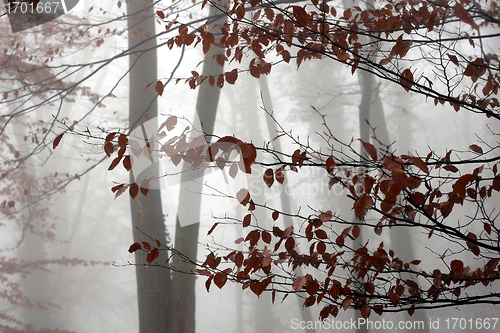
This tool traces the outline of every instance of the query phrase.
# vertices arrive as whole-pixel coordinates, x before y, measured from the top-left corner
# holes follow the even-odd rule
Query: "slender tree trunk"
[[[273,112],[274,110],[272,103],[269,86],[267,80],[267,76],[261,76],[259,81],[262,92],[263,101],[267,112]],[[306,322],[314,320],[311,311],[311,307],[305,308],[303,306],[303,298],[297,297],[300,312],[302,321]],[[284,190],[280,193],[281,209],[286,212],[291,212],[291,203],[290,196],[286,194]],[[266,115],[266,119],[267,129],[272,138],[277,132],[277,128],[276,123],[272,120],[270,116]],[[293,226],[293,221],[290,216],[284,214],[285,227]],[[283,151],[279,140],[274,141],[274,145],[277,151]],[[299,277],[304,275],[301,265],[295,271]],[[310,333],[314,333],[317,331],[313,328],[306,328],[305,332]]]
[[[148,119],[155,121],[157,114],[157,95],[154,89],[144,89],[147,85],[157,79],[157,52],[156,48],[154,12],[151,1],[145,0],[126,1],[128,14],[129,42],[129,48],[133,53],[129,56],[130,68],[129,101],[129,122],[131,130],[144,124]],[[171,307],[170,294],[170,275],[168,270],[160,267],[154,267],[146,268],[145,255],[141,251],[137,251],[135,256],[138,300],[139,326],[141,333],[162,332],[170,332],[169,319],[169,311]],[[166,230],[163,217],[161,196],[158,184],[154,184],[154,178],[151,183],[151,188],[146,197],[140,193],[135,199],[131,199],[131,211],[134,242],[148,241],[146,234],[159,240],[162,244],[166,244]],[[161,251],[160,257],[155,262],[164,263],[168,257],[167,251]],[[153,164],[148,171],[155,176],[159,173],[158,164]],[[136,183],[135,176],[131,173],[129,182]],[[150,10],[146,12],[143,8],[150,6]],[[153,37],[146,38],[146,33]]]
[[[175,249],[193,261],[197,259],[201,194],[195,195],[202,192],[202,179],[197,179],[195,184],[187,185],[190,180],[187,172],[191,166],[185,165],[181,177],[181,186],[188,185],[190,194],[186,191],[181,191],[179,199],[179,209],[184,211],[178,213],[177,218],[175,240]],[[172,310],[172,322],[173,332],[195,333],[195,275],[181,272],[191,272],[195,269],[193,264],[184,260],[178,256],[174,256],[174,268],[180,272],[173,272],[172,299],[175,305]],[[220,88],[216,86],[210,86],[207,79],[199,87],[196,109],[203,131],[206,135],[206,141],[210,142],[213,132],[220,93]],[[223,68],[212,57],[224,50],[213,45],[205,56],[206,60],[203,66],[202,76],[214,75],[216,79],[223,72]],[[213,16],[219,13],[219,9],[210,6],[209,16]],[[210,28],[220,23],[221,19],[209,23]],[[190,223],[186,226],[181,226],[178,214],[182,214],[183,224]],[[214,35],[218,35],[215,31],[211,31]]]
[[[370,142],[369,132],[370,130],[368,123],[370,118],[370,111],[373,83],[373,76],[369,73],[361,70],[358,74],[362,95],[359,107],[359,115],[360,139],[364,142]],[[355,242],[354,248],[364,245],[363,228],[361,228],[359,237]],[[362,144],[360,144],[360,150],[361,160],[368,158],[368,156]],[[356,333],[367,333],[368,329],[366,325],[356,327]],[[361,318],[361,313],[357,309],[354,314],[355,320],[357,323]],[[356,223],[362,223],[362,221],[358,220],[354,214],[353,220]],[[362,284],[362,281],[358,282]]]

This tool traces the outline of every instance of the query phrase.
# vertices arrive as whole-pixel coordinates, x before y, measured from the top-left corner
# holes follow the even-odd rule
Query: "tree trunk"
[[[132,53],[129,58],[130,68],[129,101],[129,124],[131,130],[144,124],[149,118],[151,123],[157,120],[157,95],[154,89],[145,89],[147,85],[157,79],[157,57],[153,3],[146,0],[135,0],[127,2],[129,37],[129,49]],[[138,250],[135,255],[138,300],[139,326],[141,333],[161,332],[170,332],[169,325],[170,287],[170,274],[167,269],[159,267],[146,268],[145,254]],[[131,199],[131,212],[134,242],[148,241],[147,235],[159,240],[162,244],[166,244],[166,230],[163,217],[161,196],[159,186],[152,181],[150,185],[150,189],[146,197],[140,193],[135,199]],[[155,262],[164,263],[168,257],[167,251],[161,251],[160,256]],[[159,167],[157,163],[151,166],[148,170],[154,176],[158,175]],[[130,183],[136,183],[135,175],[130,173]],[[151,6],[149,12],[145,11],[144,6]],[[145,38],[146,33],[153,37]]]
[[[189,191],[181,191],[179,198],[179,210],[177,217],[175,239],[175,249],[193,261],[197,260],[197,253],[201,196],[202,188],[202,180],[198,178],[195,183],[188,184],[190,177],[187,172],[191,166],[184,164],[181,180],[181,186],[189,186]],[[175,305],[172,309],[172,324],[173,332],[195,333],[195,274],[188,274],[195,269],[194,265],[178,256],[174,256],[173,261],[176,272],[173,272],[172,299]],[[206,141],[210,142],[213,132],[220,93],[220,88],[216,86],[211,86],[206,79],[199,87],[196,109],[203,131],[206,135]],[[203,77],[211,75],[217,78],[224,70],[212,57],[224,50],[213,45],[206,54],[202,73]],[[213,16],[219,13],[219,9],[210,6],[209,16]],[[209,22],[209,28],[219,24],[221,20]],[[182,213],[182,224],[188,226],[182,226],[179,217]],[[216,36],[217,32],[211,32]],[[220,39],[216,37],[216,42]]]
[[[259,80],[262,91],[262,96],[266,110],[271,113],[274,112],[269,86],[267,80],[267,76],[263,75]],[[297,297],[297,299],[302,321],[307,322],[314,321],[311,311],[311,307],[303,308],[303,298]],[[286,194],[284,190],[280,193],[281,209],[285,212],[291,212],[291,202],[290,196]],[[272,139],[277,133],[277,128],[276,123],[272,120],[270,116],[266,115],[266,119],[267,129]],[[291,217],[287,215],[283,215],[285,227],[293,226],[293,221]],[[274,141],[274,145],[277,151],[283,151],[279,140]],[[298,276],[303,276],[304,274],[301,266],[298,266],[295,271]],[[311,333],[315,333],[316,331],[314,327],[312,328],[306,328],[304,332]]]

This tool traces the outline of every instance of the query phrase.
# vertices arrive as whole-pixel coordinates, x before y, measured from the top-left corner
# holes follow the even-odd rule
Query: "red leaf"
[[[319,285],[317,281],[313,280],[309,281],[307,281],[306,286],[306,292],[311,296],[316,294],[316,293],[319,289]]]
[[[244,217],[243,222],[243,227],[246,227],[250,225],[251,221],[251,214],[248,214]]]
[[[360,140],[362,142],[363,146],[366,151],[370,156],[375,163],[377,160],[377,151],[375,147],[371,144],[367,142]]]
[[[146,179],[142,181],[140,188],[141,193],[145,196],[146,196],[149,190],[149,185],[150,179]]]
[[[355,240],[356,239],[358,238],[360,234],[360,230],[359,226],[355,225],[352,230],[352,234]]]
[[[407,91],[411,90],[410,89],[413,85],[413,75],[410,69],[405,69],[402,73],[399,81],[400,81],[401,86]]]
[[[234,258],[235,265],[238,267],[241,267],[243,263],[244,257],[242,253],[243,252],[237,252]]]
[[[317,238],[322,239],[327,239],[328,237],[327,233],[323,230],[321,229],[319,229],[315,231],[315,234]]]
[[[301,290],[303,286],[305,286],[307,282],[307,278],[305,276],[301,276],[297,278],[296,278],[292,285],[293,290],[295,291],[299,291]]]
[[[440,211],[443,217],[446,218],[452,211],[454,203],[449,201],[442,203],[439,208]]]
[[[119,163],[121,161],[121,157],[116,157],[112,162],[108,169],[110,171],[114,169]]]
[[[54,139],[53,144],[53,149],[55,149],[59,144],[62,138],[65,133],[63,133],[59,135]]]
[[[237,200],[244,206],[245,206],[249,203],[250,197],[249,191],[243,188],[241,189],[240,189],[236,195]]]
[[[476,177],[472,174],[466,174],[462,176],[452,185],[453,190],[453,194],[457,194],[460,198],[464,198],[465,196],[465,188],[468,184],[476,179]]]
[[[369,209],[373,206],[374,202],[370,195],[366,194],[362,194],[354,204],[354,208],[356,217],[360,220],[362,220]]]
[[[266,231],[263,231],[261,234],[262,239],[265,243],[270,244],[272,238],[270,233]]]
[[[132,159],[130,155],[128,155],[124,157],[123,164],[124,168],[128,171],[130,171],[132,167]]]
[[[142,242],[145,249],[150,251],[152,249],[151,245],[147,242]]]
[[[489,223],[483,223],[484,230],[489,234],[487,235],[491,235],[491,224]]]
[[[125,149],[128,142],[128,139],[124,134],[120,134],[118,139],[118,143],[120,148]]]
[[[161,81],[157,81],[155,85],[155,89],[157,93],[158,93],[161,97],[164,91],[164,86],[162,82]]]
[[[158,16],[162,19],[166,18],[165,17],[164,13],[162,11],[158,11],[156,12]]]
[[[336,162],[334,161],[333,156],[330,156],[326,161],[325,166],[327,170],[330,174],[333,173],[334,167],[336,166]]]
[[[304,27],[306,27],[308,23],[308,15],[304,8],[297,6],[292,6],[293,12],[293,14],[298,24]]]
[[[459,171],[460,170],[453,165],[446,165],[442,167],[444,168],[442,169],[444,169],[451,172],[455,173]]]
[[[267,169],[264,173],[263,179],[266,185],[270,188],[274,182],[274,174],[273,169]]]
[[[317,249],[318,253],[322,254],[325,253],[326,249],[326,244],[324,242],[320,241],[317,245]]]
[[[411,156],[409,159],[409,161],[423,171],[424,173],[429,174],[429,170],[425,162],[421,159],[420,158]]]
[[[460,260],[454,260],[450,263],[451,271],[456,274],[461,275],[464,273],[464,265],[462,261]]]
[[[332,218],[333,214],[330,210],[325,211],[327,212],[323,212],[317,217],[319,218],[321,222],[327,222]]]
[[[104,150],[107,156],[110,157],[111,155],[114,151],[114,147],[112,143],[111,142],[107,142],[104,146]]]
[[[284,178],[283,167],[281,167],[277,169],[275,173],[275,177],[276,181],[277,181],[281,184],[283,184],[284,180]]]
[[[128,187],[129,186],[123,185],[125,184],[122,184],[115,186],[112,188],[112,192],[115,193],[115,199],[119,196],[125,192]]]
[[[349,296],[345,298],[342,303],[342,308],[343,306],[344,311],[348,309],[351,304],[353,300],[353,297],[351,296]]]
[[[415,305],[412,305],[410,309],[408,309],[408,313],[410,317],[414,314],[415,310]]]
[[[481,147],[475,144],[471,144],[469,148],[474,152],[479,154],[483,154],[483,151]]]
[[[277,220],[279,216],[279,212],[275,211],[272,213],[272,218],[275,222]]]
[[[128,251],[131,253],[132,253],[142,248],[141,244],[137,242],[136,242],[130,246]]]
[[[234,84],[238,77],[238,71],[237,69],[233,69],[232,71],[226,73],[225,75],[226,81],[230,84]]]
[[[148,264],[151,264],[154,260],[158,258],[159,254],[159,252],[157,248],[155,248],[149,252],[146,258]]]
[[[227,274],[223,272],[220,272],[215,275],[213,280],[214,282],[220,290],[223,286],[224,286],[227,281]]]
[[[396,307],[399,303],[399,296],[394,291],[390,290],[389,289],[388,295],[391,302],[394,307]]]
[[[198,274],[207,276],[211,276],[211,272],[209,270],[205,269],[195,269],[195,271],[194,272]]]
[[[206,287],[208,293],[210,288],[211,282],[213,279],[213,275],[211,275],[207,280],[205,283],[205,285]]]
[[[133,184],[131,184],[129,188],[129,192],[132,198],[135,199],[138,194],[139,190],[139,186],[135,183]]]
[[[216,222],[211,228],[208,232],[207,235],[210,235],[219,223],[220,222]]]
[[[477,29],[478,27],[468,13],[457,0],[455,7],[454,8],[455,15],[461,20],[465,23],[471,25],[472,27]]]
[[[455,55],[447,54],[450,60],[457,66],[459,66],[459,63],[457,57]]]
[[[366,306],[362,307],[360,311],[364,319],[365,317],[365,319],[369,318],[371,310],[370,307]]]

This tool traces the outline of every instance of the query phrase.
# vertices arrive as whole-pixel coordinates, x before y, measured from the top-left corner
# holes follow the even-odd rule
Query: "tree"
[[[417,309],[461,306],[465,304],[500,304],[500,294],[478,287],[490,285],[499,279],[499,232],[495,225],[496,219],[494,203],[500,190],[498,144],[491,138],[470,144],[468,152],[455,152],[450,148],[442,155],[433,150],[423,155],[409,152],[394,154],[389,145],[381,143],[376,149],[377,133],[372,127],[373,138],[361,138],[362,153],[355,148],[357,141],[340,142],[331,131],[325,119],[322,137],[329,148],[328,153],[299,141],[282,127],[277,138],[286,137],[296,145],[295,151],[275,151],[266,146],[258,148],[235,137],[224,137],[206,146],[193,167],[206,167],[215,161],[222,170],[227,162],[234,172],[251,173],[253,168],[265,168],[263,182],[269,186],[277,186],[304,168],[321,168],[330,185],[341,184],[352,201],[357,221],[343,219],[329,209],[319,209],[308,215],[280,210],[261,202],[254,202],[252,194],[246,188],[230,195],[250,211],[239,222],[250,230],[239,242],[245,242],[247,251],[211,252],[196,273],[208,276],[207,289],[213,281],[221,289],[229,279],[238,282],[259,296],[265,290],[286,295],[306,289],[305,307],[322,302],[321,319],[337,314],[340,309],[355,308],[366,318],[375,313],[408,311],[410,315]],[[313,1],[302,6],[258,1],[235,1],[222,9],[231,21],[221,26],[223,33],[219,43],[227,52],[213,56],[221,65],[230,62],[240,63],[247,52],[254,55],[247,69],[234,69],[216,77],[194,74],[185,80],[193,89],[207,79],[211,85],[233,84],[240,72],[247,71],[256,78],[269,73],[275,64],[295,59],[298,67],[305,60],[327,58],[349,65],[353,72],[361,70],[430,99],[435,105],[447,103],[457,111],[468,112],[495,125],[500,119],[498,98],[498,56],[488,51],[496,34],[491,30],[499,24],[499,12],[495,3],[405,1],[397,3],[384,2],[371,9],[347,8],[337,15],[337,8],[325,2]],[[428,238],[438,237],[450,247],[438,267],[419,269],[419,265],[426,266],[425,261],[417,258],[404,263],[394,250],[367,242],[355,247],[348,245],[347,239],[356,240],[362,230],[374,230],[378,236],[397,228],[410,228],[427,234]],[[189,31],[188,25],[172,21],[167,24],[168,32],[178,28],[178,35],[167,41],[169,47],[202,43],[205,54],[215,42],[212,34],[202,27]],[[302,229],[274,227],[267,229],[251,223],[255,209],[267,210],[272,221],[286,215],[302,222]],[[168,157],[194,161],[186,145],[176,145],[182,138],[169,142]],[[455,223],[458,206],[471,207],[476,214],[462,217],[466,222]],[[295,248],[298,241],[310,243],[310,253],[298,253]],[[227,160],[232,150],[239,151],[242,160],[235,164]],[[258,154],[273,156],[273,163],[256,162]],[[296,276],[297,267],[313,268],[313,273]],[[245,12],[255,12],[252,20],[245,18]],[[221,218],[208,233],[225,222]],[[339,277],[335,272],[341,269],[347,275]],[[473,296],[463,291],[475,287]],[[335,225],[347,225],[340,233]],[[381,60],[373,59],[375,51]]]

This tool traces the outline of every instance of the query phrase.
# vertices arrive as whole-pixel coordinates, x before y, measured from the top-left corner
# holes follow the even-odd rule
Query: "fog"
[[[134,242],[128,191],[116,198],[111,189],[115,185],[129,182],[129,174],[121,165],[112,171],[107,171],[112,160],[105,157],[101,142],[85,135],[65,134],[57,148],[47,141],[45,146],[39,148],[38,141],[49,131],[52,139],[77,121],[77,132],[102,137],[104,132],[125,131],[128,125],[128,58],[123,57],[111,62],[84,83],[98,98],[80,92],[61,103],[53,102],[38,106],[35,98],[22,103],[1,103],[2,115],[31,106],[35,109],[16,118],[1,132],[3,172],[20,157],[12,157],[17,150],[23,159],[14,178],[2,177],[1,200],[15,200],[16,215],[2,208],[0,254],[0,332],[38,332],[42,328],[83,333],[112,332],[130,333],[139,331],[135,256],[127,251]],[[277,63],[265,79],[256,79],[248,73],[240,73],[235,85],[226,84],[221,91],[214,131],[217,137],[234,136],[257,147],[266,146],[292,154],[297,147],[292,138],[326,153],[329,149],[322,134],[328,128],[340,142],[349,142],[360,137],[359,110],[361,91],[358,77],[349,67],[327,59],[306,61],[297,71],[295,64]],[[383,125],[387,130],[391,152],[424,156],[432,150],[442,157],[450,148],[457,152],[468,152],[469,145],[484,141],[496,147],[498,139],[490,133],[500,131],[499,123],[485,121],[485,117],[464,111],[456,112],[449,104],[435,106],[433,102],[393,84],[376,79],[378,106],[385,119],[369,119],[375,129],[369,136],[383,137]],[[229,282],[220,290],[213,282],[208,293],[205,284],[207,276],[196,277],[196,331],[200,333],[225,332],[307,332],[296,325],[307,311],[316,321],[322,306],[302,307],[304,295],[291,294],[282,302],[283,295],[277,295],[273,305],[269,291],[258,297],[240,284]],[[291,212],[307,216],[316,212],[330,210],[348,220],[353,217],[352,202],[346,195],[348,191],[337,184],[329,190],[326,169],[306,168],[295,174],[287,171],[285,184],[268,188],[262,181],[264,168],[243,176],[231,191],[246,184],[255,202],[284,210],[283,192]],[[180,64],[181,49],[163,47],[158,50],[158,78],[168,79],[175,68],[174,78],[182,78],[179,83],[169,82],[158,101],[159,123],[176,114],[180,124],[197,124],[195,115],[198,89],[192,90],[184,81],[194,69],[201,73],[203,54],[199,48],[185,47]],[[244,249],[234,241],[247,233],[239,224],[221,223],[210,236],[206,235],[215,222],[228,222],[230,217],[241,219],[247,210],[233,200],[213,196],[213,189],[204,187],[197,259],[203,263],[210,250],[227,248]],[[423,271],[444,266],[439,256],[447,251],[460,251],[419,231],[410,230],[411,244],[398,242],[399,237],[378,236],[371,230],[362,237],[370,240],[368,247],[373,251],[381,241],[396,251],[411,248],[415,257],[404,260],[425,259]],[[426,325],[433,332],[447,332],[451,318],[498,318],[498,311],[491,305],[474,305],[425,311]],[[117,36],[108,36],[101,47],[72,52],[53,60],[55,64],[79,64],[102,59],[119,54],[127,47],[127,33]],[[180,184],[166,176],[160,178],[165,226],[172,246],[176,228],[177,209],[189,209],[189,205],[178,202]],[[101,5],[108,16],[122,13],[115,3],[100,3],[87,0],[79,3],[74,13],[75,17],[86,17],[95,23],[100,18],[89,16],[89,7],[94,6],[94,14]],[[257,209],[254,213],[255,224],[265,228],[290,226],[284,218],[272,222],[267,210]],[[371,320],[413,321],[405,313],[385,314],[381,317],[373,313]],[[465,221],[464,216],[475,214],[466,207],[457,207],[452,214],[452,221]],[[350,321],[354,316],[354,310],[341,311],[335,321]],[[70,75],[69,82],[81,79],[92,70],[88,68]],[[316,332],[355,332],[354,328],[328,329],[317,327]],[[161,161],[160,173],[165,174],[173,170],[166,159]],[[259,151],[257,160],[272,163],[272,155]],[[11,91],[13,83],[1,80],[2,92]],[[399,332],[404,330],[374,327],[372,331]],[[494,192],[489,204],[498,206],[498,192]],[[298,248],[307,253],[309,243],[299,242]],[[118,29],[124,29],[125,22],[117,21],[112,24]],[[147,271],[167,268],[140,266]],[[322,274],[309,267],[303,273]],[[299,230],[302,222],[293,221],[294,229]],[[467,288],[466,292],[473,296],[476,287]],[[458,326],[452,331],[471,332]],[[279,137],[281,128],[290,134]],[[2,39],[13,38],[7,31]],[[66,181],[77,174],[79,179]],[[54,117],[60,120],[52,125]]]

